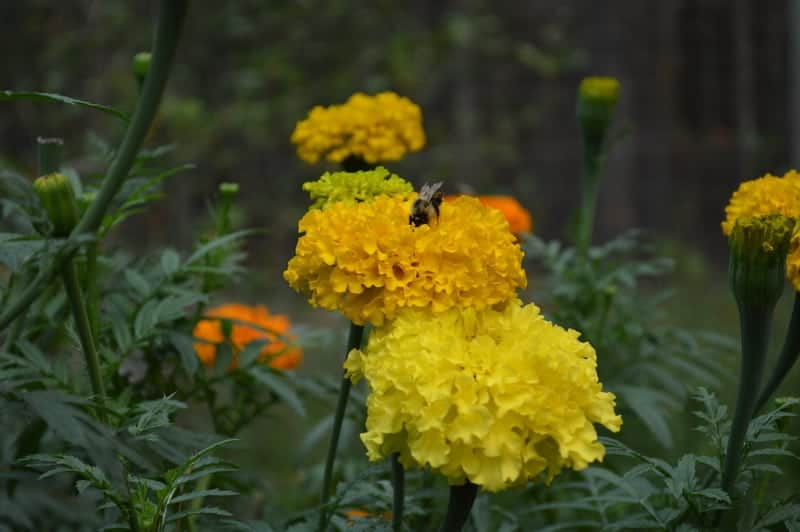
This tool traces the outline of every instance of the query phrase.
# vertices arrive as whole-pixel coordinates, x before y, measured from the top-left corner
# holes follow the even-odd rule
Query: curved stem
[[[468,481],[464,485],[450,487],[450,495],[445,518],[439,532],[460,532],[463,528],[467,520],[478,491],[478,486]]]
[[[325,507],[330,496],[334,464],[341,430],[351,387],[351,381],[345,376],[341,382],[338,399],[325,466],[320,501],[321,505],[318,529],[321,532],[327,527],[327,512]],[[348,338],[346,355],[353,349],[358,349],[361,345],[364,330],[363,326],[356,325],[351,323]]]
[[[754,415],[758,413],[765,405],[778,388],[789,371],[790,371],[800,355],[800,293],[796,292],[788,330],[783,346],[776,362],[775,367],[761,393],[757,402]]]
[[[108,172],[98,195],[72,232],[72,236],[94,231],[99,227],[112,199],[126,178],[157,110],[171,67],[184,17],[189,0],[162,0],[153,51],[153,59],[138,104],[120,145],[115,158]],[[44,286],[60,269],[66,258],[62,258],[43,268],[37,277],[16,300],[8,304],[0,315],[0,329],[4,328],[39,296]]]
[[[393,500],[392,523],[392,528],[393,532],[401,532],[402,526],[404,507],[404,469],[402,465],[399,461],[399,453],[393,453],[391,456],[391,474],[393,489]]]
[[[742,351],[740,374],[735,411],[728,441],[722,477],[722,489],[730,493],[739,470],[744,441],[749,424],[755,410],[757,395],[763,372],[772,316],[772,308],[756,308],[739,304]]]
[[[93,336],[89,319],[81,290],[76,267],[73,261],[69,259],[65,263],[62,270],[65,287],[71,305],[72,311],[88,370],[93,391],[101,408],[105,406],[105,391],[100,370],[99,358]],[[105,419],[105,414],[104,410],[97,415],[101,419]]]

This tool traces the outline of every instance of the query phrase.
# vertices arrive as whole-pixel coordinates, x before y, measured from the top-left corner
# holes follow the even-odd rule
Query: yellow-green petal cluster
[[[308,192],[313,202],[311,208],[323,208],[331,204],[342,201],[351,203],[365,201],[380,195],[406,195],[413,192],[413,185],[396,175],[391,173],[383,167],[378,167],[372,170],[352,172],[326,172],[318,180],[304,183],[302,189]]]
[[[591,101],[600,102],[612,105],[616,103],[619,97],[620,85],[619,81],[615,78],[611,77],[594,76],[584,78],[579,85],[579,98]]]
[[[404,467],[429,467],[447,477],[451,484],[460,484],[467,480],[495,492],[542,476],[547,483],[564,468],[583,469],[592,461],[603,460],[605,449],[597,440],[596,422],[618,432],[623,421],[614,411],[615,395],[604,391],[596,373],[596,353],[590,344],[578,340],[579,332],[564,329],[545,320],[535,305],[513,300],[501,307],[481,310],[454,308],[438,314],[417,310],[403,311],[388,325],[373,330],[365,351],[352,350],[344,366],[353,382],[365,377],[370,386],[366,430],[361,437],[373,462],[397,452]]]
[[[332,162],[340,163],[350,156],[354,156],[372,164],[382,161],[400,160],[407,153],[420,150],[425,145],[425,136],[422,124],[422,113],[419,107],[410,100],[393,92],[383,92],[373,96],[357,93],[351,96],[344,104],[325,107],[318,106],[313,108],[306,119],[298,123],[290,139],[297,147],[298,157],[312,165],[322,158]]]
[[[481,204],[476,198],[464,197],[442,204],[438,223],[416,227],[409,224],[409,213],[415,194],[405,196],[379,196],[370,201],[358,203],[338,202],[321,209],[310,210],[299,222],[300,234],[295,255],[289,262],[284,278],[296,290],[308,296],[312,305],[341,312],[354,323],[379,325],[404,308],[427,308],[440,313],[455,306],[480,309],[515,298],[516,289],[525,287],[527,282],[521,263],[523,254],[502,213]]]
[[[742,217],[753,217],[774,214],[780,214],[792,218],[800,218],[800,174],[792,169],[782,177],[768,174],[760,178],[744,182],[739,187],[732,195],[728,204],[725,209],[726,218],[722,223],[722,230],[725,235],[729,235],[738,219]]]

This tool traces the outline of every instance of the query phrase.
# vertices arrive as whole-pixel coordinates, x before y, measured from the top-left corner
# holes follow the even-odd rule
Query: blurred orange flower
[[[233,320],[230,324],[230,340],[235,353],[229,369],[234,369],[237,364],[238,353],[250,343],[259,340],[267,340],[260,353],[259,361],[267,363],[273,368],[285,370],[297,367],[302,359],[302,350],[295,346],[287,346],[284,340],[291,324],[287,316],[275,314],[271,314],[267,308],[261,305],[251,306],[235,303],[229,303],[210,309],[194,328],[193,336],[206,342],[193,344],[197,355],[207,367],[214,367],[217,351],[217,345],[225,341],[225,336],[223,324],[224,320]]]
[[[362,509],[351,509],[344,512],[344,513],[348,518],[348,524],[353,524],[353,519],[364,518],[369,517],[374,514]],[[392,511],[386,511],[379,515],[386,521],[391,521],[392,515]]]
[[[501,195],[487,195],[485,196],[476,196],[481,203],[487,206],[500,210],[504,215],[509,224],[511,232],[517,235],[532,232],[532,220],[530,212],[523,207],[514,197]],[[458,197],[458,195],[452,195],[445,198],[446,202],[452,200]]]

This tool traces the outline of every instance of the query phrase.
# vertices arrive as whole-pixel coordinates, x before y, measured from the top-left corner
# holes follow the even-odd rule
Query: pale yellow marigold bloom
[[[725,209],[726,218],[722,223],[722,230],[725,235],[729,235],[734,227],[736,220],[742,217],[753,217],[771,214],[780,214],[792,218],[800,218],[800,174],[792,170],[780,177],[769,174],[757,179],[743,182],[731,197],[729,202]]]
[[[331,204],[342,201],[351,202],[367,201],[376,196],[384,195],[408,194],[413,192],[413,185],[382,167],[378,167],[372,170],[349,172],[326,172],[318,180],[304,183],[302,189],[308,192],[313,201],[311,208],[323,208]]]
[[[290,140],[297,146],[298,157],[312,165],[322,158],[339,164],[349,156],[354,156],[372,164],[382,161],[400,160],[407,153],[420,150],[425,144],[425,136],[422,124],[422,113],[420,108],[410,100],[393,92],[383,92],[373,96],[357,93],[351,96],[346,103],[327,107],[317,106],[313,108],[306,119],[298,122]]]
[[[447,477],[452,486],[468,480],[490,491],[498,491],[540,477],[547,483],[564,468],[579,470],[604,457],[605,450],[593,425],[597,422],[616,432],[621,428],[622,418],[614,412],[615,395],[604,391],[596,373],[596,353],[590,344],[578,340],[579,332],[564,329],[543,319],[537,306],[513,300],[501,307],[481,310],[454,308],[440,314],[408,309],[386,326],[374,328],[364,351],[351,350],[344,367],[353,382],[365,377],[370,387],[366,431],[360,436],[373,462],[397,452],[404,467],[429,467]]]
[[[415,194],[402,196],[379,196],[371,201],[358,203],[339,202],[322,209],[310,210],[299,222],[300,237],[293,257],[283,275],[292,288],[308,296],[312,305],[341,312],[354,323],[380,325],[403,308],[429,308],[437,313],[455,306],[482,308],[512,299],[517,289],[525,287],[527,282],[521,263],[523,254],[502,213],[483,205],[474,198],[464,197],[442,204],[439,222],[415,227],[409,224],[409,213]]]

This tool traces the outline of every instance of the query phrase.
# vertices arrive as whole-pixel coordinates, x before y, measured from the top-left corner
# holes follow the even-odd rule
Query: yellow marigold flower
[[[234,356],[229,369],[237,367],[237,354],[250,343],[259,340],[267,340],[259,355],[259,362],[268,363],[272,368],[285,370],[297,367],[302,359],[302,351],[299,347],[287,346],[284,340],[293,338],[287,335],[291,324],[287,316],[272,314],[262,305],[250,306],[234,303],[229,303],[210,309],[202,320],[197,323],[193,334],[195,338],[206,341],[193,344],[197,355],[207,367],[213,367],[216,359],[217,345],[225,341],[223,321],[231,320],[230,338],[234,351]]]
[[[392,92],[383,92],[373,96],[357,93],[351,96],[346,103],[327,107],[318,106],[313,108],[306,119],[298,122],[290,140],[297,146],[298,157],[312,165],[323,157],[329,161],[339,163],[349,156],[355,156],[371,164],[383,161],[400,160],[406,153],[420,150],[425,145],[425,136],[422,124],[422,114],[420,108],[409,99]]]
[[[413,192],[413,188],[411,184],[383,167],[378,167],[373,170],[350,172],[326,172],[316,181],[303,183],[303,190],[307,191],[313,201],[311,208],[323,208],[327,205],[341,201],[355,202],[368,200],[379,195],[386,195],[407,194]]]
[[[500,210],[508,222],[510,231],[516,235],[532,232],[533,226],[530,212],[521,205],[517,199],[511,196],[499,195],[485,195],[476,197],[484,205]],[[446,196],[444,201],[451,201],[460,196]]]
[[[322,210],[310,210],[299,222],[300,237],[295,253],[283,275],[292,288],[308,296],[312,305],[340,311],[355,324],[371,323],[378,326],[394,316],[399,309],[429,307],[435,312],[441,312],[455,306],[482,308],[512,299],[517,288],[526,286],[526,276],[521,264],[523,254],[501,213],[495,209],[487,208],[474,198],[464,197],[442,205],[438,224],[415,227],[409,224],[409,211],[415,195],[405,196],[379,196],[372,201],[359,203],[335,203]]]
[[[535,305],[513,300],[500,309],[490,308],[480,310],[456,308],[437,314],[419,310],[406,310],[388,325],[373,329],[365,351],[352,350],[344,364],[348,375],[354,382],[364,376],[370,385],[366,431],[360,436],[373,462],[398,451],[404,467],[430,467],[444,475],[453,486],[468,480],[492,492],[522,484],[543,474],[547,483],[565,467],[579,470],[604,457],[605,447],[597,441],[596,422],[615,432],[621,428],[622,419],[614,412],[615,396],[603,390],[596,372],[596,353],[590,344],[578,340],[578,331],[566,330],[545,320]]]
[[[722,223],[722,230],[725,235],[729,235],[738,219],[742,217],[753,217],[774,214],[780,214],[792,218],[800,218],[800,174],[792,169],[781,177],[768,174],[757,179],[743,182],[731,197],[729,202],[725,209],[726,219]]]

